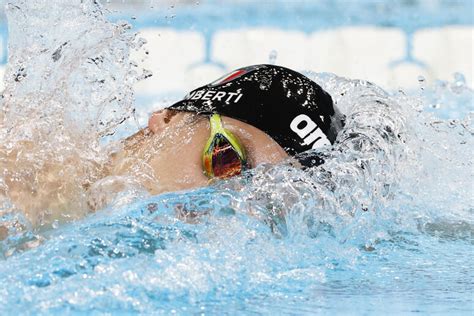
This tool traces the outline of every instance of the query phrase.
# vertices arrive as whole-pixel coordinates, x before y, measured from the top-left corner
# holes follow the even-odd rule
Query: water
[[[159,314],[315,314],[472,313],[474,276],[472,271],[474,222],[473,179],[473,93],[458,74],[451,82],[438,82],[430,87],[420,78],[420,89],[413,92],[395,91],[388,93],[373,84],[310,71],[305,74],[322,85],[333,97],[341,111],[347,115],[346,126],[334,147],[325,149],[325,165],[304,171],[286,163],[276,166],[261,166],[244,176],[201,189],[150,196],[131,180],[121,194],[111,195],[106,208],[90,215],[87,206],[88,189],[101,175],[100,171],[109,152],[107,137],[115,133],[123,120],[133,121],[133,84],[147,74],[129,61],[128,54],[142,44],[125,22],[108,23],[101,7],[91,1],[64,3],[14,1],[8,10],[10,37],[9,62],[2,106],[0,195],[1,215],[0,314],[152,313]],[[55,198],[60,195],[56,213],[28,202]],[[23,192],[23,199],[13,196],[16,191]]]

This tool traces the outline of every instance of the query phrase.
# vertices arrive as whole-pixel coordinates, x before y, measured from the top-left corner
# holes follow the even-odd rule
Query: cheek
[[[186,149],[174,153],[167,162],[167,166],[169,166],[171,172],[168,172],[173,179],[174,182],[180,185],[180,188],[189,188],[204,185],[207,183],[207,177],[204,175],[203,170],[201,158],[200,151],[195,148],[191,148],[194,150],[186,150]]]
[[[207,185],[209,179],[204,175],[201,160],[202,142],[192,139],[188,142],[177,145],[176,142],[166,142],[162,147],[152,158],[149,163],[153,170],[161,192],[152,192],[155,194],[167,191],[172,191],[188,189]]]

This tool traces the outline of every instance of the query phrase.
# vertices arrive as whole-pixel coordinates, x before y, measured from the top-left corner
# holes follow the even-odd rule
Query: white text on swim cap
[[[236,103],[240,100],[243,95],[242,93],[207,90],[198,90],[192,92],[186,96],[186,100],[197,100],[212,101],[216,100],[217,101],[229,103],[231,102]]]
[[[303,145],[308,145],[313,144],[311,149],[315,149],[327,145],[331,145],[331,144],[327,137],[323,132],[311,118],[304,114],[300,114],[293,119],[290,125],[291,130],[297,134],[303,141]],[[299,128],[300,124],[304,124],[303,128]]]

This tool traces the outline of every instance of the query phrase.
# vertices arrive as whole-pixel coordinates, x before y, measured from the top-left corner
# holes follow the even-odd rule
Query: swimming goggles
[[[227,178],[241,174],[241,172],[248,168],[246,155],[244,147],[240,143],[237,137],[233,135],[230,131],[224,128],[219,114],[213,114],[210,118],[210,124],[211,134],[204,148],[202,157],[204,173],[210,178]]]

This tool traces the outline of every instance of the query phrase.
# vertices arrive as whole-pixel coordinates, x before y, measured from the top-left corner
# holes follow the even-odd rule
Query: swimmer
[[[124,141],[122,150],[114,154],[108,172],[111,177],[92,187],[92,191],[102,186],[108,187],[98,191],[110,192],[110,187],[117,186],[116,176],[124,176],[135,177],[153,195],[165,192],[182,190],[205,186],[216,180],[229,178],[263,163],[276,164],[292,157],[304,167],[319,165],[324,161],[319,157],[299,157],[299,153],[333,144],[338,133],[343,127],[343,116],[334,105],[331,96],[317,84],[298,72],[282,67],[271,65],[256,65],[238,69],[207,85],[191,91],[184,99],[151,115],[147,127]],[[100,209],[105,201],[112,198],[110,194],[100,197],[92,193],[89,203],[93,209]]]
[[[292,158],[305,167],[321,164],[323,160],[319,157],[311,156],[305,159],[299,154],[312,149],[333,144],[343,125],[343,116],[334,105],[331,97],[317,84],[301,74],[286,68],[270,65],[257,65],[238,69],[207,85],[194,90],[182,100],[151,115],[147,127],[121,142],[111,154],[109,163],[89,177],[90,181],[81,185],[71,177],[63,177],[63,165],[46,164],[31,181],[17,181],[16,177],[6,177],[7,196],[17,209],[21,210],[34,228],[54,221],[81,217],[89,212],[101,209],[116,200],[117,196],[128,190],[145,191],[151,195],[205,186],[220,179],[226,179],[262,164],[276,164]],[[14,151],[4,151],[8,154],[2,158],[6,166],[19,166],[20,150],[28,150],[27,146]],[[29,186],[36,179],[42,185],[33,192]],[[6,233],[0,227],[0,240],[6,238]],[[67,164],[81,163],[71,159]],[[81,172],[87,173],[89,169],[85,168]]]

